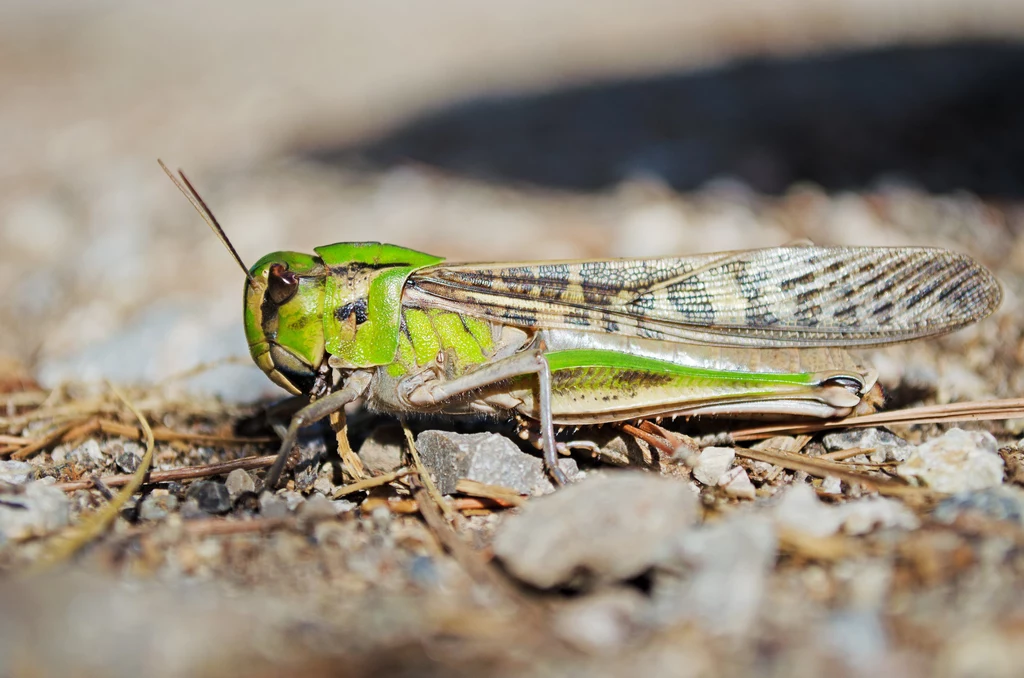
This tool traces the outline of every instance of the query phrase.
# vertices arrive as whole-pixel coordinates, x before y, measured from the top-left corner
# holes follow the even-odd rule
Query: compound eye
[[[280,305],[286,302],[295,295],[299,283],[298,276],[287,270],[286,266],[275,262],[269,269],[267,294],[273,303]]]

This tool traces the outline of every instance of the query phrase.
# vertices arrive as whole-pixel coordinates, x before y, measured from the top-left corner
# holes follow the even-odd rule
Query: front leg
[[[447,381],[441,380],[425,383],[412,389],[404,396],[410,405],[419,409],[430,409],[442,406],[446,402],[477,390],[515,377],[536,374],[539,382],[539,393],[538,404],[544,460],[547,470],[558,484],[563,485],[569,482],[557,464],[557,450],[555,442],[551,406],[551,371],[543,352],[539,350],[530,350],[485,365],[467,374]]]
[[[359,370],[350,374],[341,388],[306,406],[295,413],[283,438],[277,458],[267,475],[264,484],[264,489],[275,489],[288,458],[297,439],[299,430],[320,420],[341,409],[362,395],[370,384],[372,372],[364,370]]]

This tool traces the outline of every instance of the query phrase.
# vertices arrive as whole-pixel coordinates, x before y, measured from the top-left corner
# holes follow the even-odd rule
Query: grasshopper
[[[313,254],[275,251],[247,268],[205,203],[182,172],[179,179],[159,163],[212,228],[245,273],[244,324],[251,357],[275,384],[310,401],[293,416],[264,487],[275,488],[300,430],[362,397],[369,408],[388,413],[518,414],[538,422],[545,466],[559,484],[567,481],[558,465],[554,426],[611,423],[651,417],[715,415],[741,417],[778,416],[836,418],[870,408],[877,372],[859,365],[846,349],[881,345],[945,334],[988,316],[1001,302],[1001,287],[991,272],[965,255],[941,249],[906,247],[821,247],[803,245],[664,258],[446,264],[441,257],[377,242],[342,242],[315,248]]]

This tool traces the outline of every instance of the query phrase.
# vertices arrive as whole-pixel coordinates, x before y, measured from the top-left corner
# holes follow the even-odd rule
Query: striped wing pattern
[[[792,246],[671,258],[548,262],[438,265],[416,272],[407,283],[403,302],[414,306],[439,307],[525,329],[563,328],[669,340],[753,347],[865,346],[899,342],[953,331],[990,314],[1002,300],[1000,286],[990,271],[965,255],[941,249]]]

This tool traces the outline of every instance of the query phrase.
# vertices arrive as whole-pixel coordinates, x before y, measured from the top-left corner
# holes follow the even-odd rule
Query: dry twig
[[[453,517],[452,510],[438,490],[429,472],[423,464],[416,448],[414,439],[411,431],[404,420],[401,423],[403,430],[415,468],[423,485],[430,496],[443,512],[446,519],[450,521]]]
[[[277,454],[271,455],[247,457],[235,460],[205,465],[179,468],[166,471],[155,471],[148,474],[146,480],[149,484],[193,479],[225,474],[235,469],[252,470],[270,467],[277,458]],[[120,474],[116,475],[104,476],[99,479],[108,487],[116,487],[124,485],[131,480],[134,474]],[[91,480],[84,480],[58,483],[54,486],[66,492],[94,487]]]
[[[403,468],[393,472],[378,476],[367,478],[344,486],[336,490],[332,496],[335,499],[357,492],[363,491],[387,484],[405,476],[419,473],[418,472],[407,468]]]
[[[80,549],[102,533],[112,523],[128,500],[142,485],[152,462],[155,446],[153,433],[146,419],[130,400],[110,383],[111,390],[138,419],[145,435],[146,449],[138,468],[118,494],[104,506],[89,515],[76,527],[54,538],[35,565],[35,569],[50,567],[66,560]]]
[[[795,425],[783,424],[735,430],[730,434],[733,441],[750,441],[780,435],[791,435],[843,428],[858,428],[900,424],[944,423],[960,421],[977,421],[1010,419],[1024,417],[1024,398],[1015,398],[928,406],[850,417],[838,420],[814,422]]]

